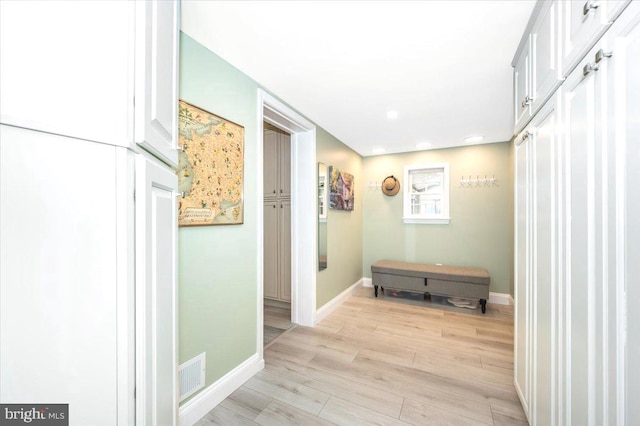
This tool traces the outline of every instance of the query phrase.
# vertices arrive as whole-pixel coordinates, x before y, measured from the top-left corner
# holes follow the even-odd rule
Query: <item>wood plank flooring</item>
[[[357,288],[354,295],[314,328],[296,327],[280,336],[264,350],[266,368],[254,376],[200,421],[198,425],[496,425],[527,425],[513,385],[513,307],[488,304],[486,316],[470,310],[384,296],[374,298],[372,288]]]
[[[291,311],[290,307],[278,307],[264,304],[264,322],[263,343],[265,347],[283,333],[294,325],[290,320],[291,318]]]

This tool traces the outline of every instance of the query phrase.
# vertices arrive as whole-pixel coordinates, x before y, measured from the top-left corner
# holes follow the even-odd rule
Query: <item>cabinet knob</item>
[[[283,189],[280,189],[280,193],[283,193]]]
[[[274,210],[276,207],[276,205],[273,205]]]
[[[599,3],[595,1],[590,0],[586,2],[583,7],[583,15],[585,16],[589,14],[589,13],[592,9],[596,9],[599,7]]]
[[[276,192],[275,188],[273,191],[274,195]]]
[[[612,57],[613,53],[611,52],[606,52],[602,49],[600,49],[596,52],[595,57],[595,62],[598,63],[602,61],[603,59]]]
[[[595,64],[587,63],[583,68],[583,75],[586,76],[592,72],[593,71],[597,71],[599,67],[597,66],[599,65]]]

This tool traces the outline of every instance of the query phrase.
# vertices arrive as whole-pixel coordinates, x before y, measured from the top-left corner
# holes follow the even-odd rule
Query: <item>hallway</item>
[[[512,306],[489,305],[486,315],[479,315],[474,311],[385,297],[374,298],[372,288],[358,288],[352,297],[314,328],[297,327],[277,339],[265,351],[265,369],[256,375],[200,421],[199,425],[222,424],[254,424],[271,425],[294,424],[370,424],[399,425],[452,424],[525,425],[526,421],[513,386],[513,331]]]

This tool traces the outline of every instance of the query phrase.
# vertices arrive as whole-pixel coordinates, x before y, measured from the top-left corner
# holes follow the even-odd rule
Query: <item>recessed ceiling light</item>
[[[423,142],[416,144],[416,148],[421,149],[427,149],[432,147],[432,144],[428,142]]]
[[[398,112],[394,110],[389,110],[386,115],[389,120],[394,120],[398,118]]]
[[[464,138],[464,141],[468,143],[475,143],[480,142],[485,138],[482,136],[471,136]]]
[[[372,149],[372,154],[381,154],[385,152],[385,149],[383,148],[374,148],[376,149]]]

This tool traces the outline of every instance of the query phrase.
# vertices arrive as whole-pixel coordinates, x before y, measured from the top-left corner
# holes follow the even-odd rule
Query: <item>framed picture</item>
[[[179,164],[178,169],[179,191],[184,194],[179,201],[178,222],[180,226],[224,225],[243,224],[243,214],[244,127],[188,103],[180,99],[179,104],[179,143],[183,149],[179,153]]]
[[[331,209],[338,210],[353,211],[354,207],[354,176],[335,167],[331,166],[329,168],[330,186],[329,201]]]

